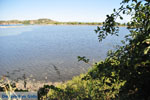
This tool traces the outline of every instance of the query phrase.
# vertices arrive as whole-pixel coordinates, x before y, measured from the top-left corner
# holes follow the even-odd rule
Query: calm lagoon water
[[[121,44],[121,42],[120,42],[123,38],[128,32],[126,28],[124,27],[120,27],[120,33],[119,37],[115,36],[110,36],[101,42],[99,42],[96,34],[94,31],[95,28],[96,30],[96,26],[72,26],[50,25],[41,25],[43,26],[37,25],[30,25],[32,26],[16,27],[0,28],[0,76],[3,75],[7,75],[9,74],[12,78],[22,76],[20,75],[26,74],[28,78],[29,77],[35,78],[37,80],[44,80],[45,76],[50,81],[59,81],[59,76],[56,71],[54,67],[55,65],[60,72],[61,78],[64,80],[70,79],[74,76],[87,71],[87,70],[90,66],[81,62],[78,62],[77,57],[78,56],[85,56],[90,59],[91,63],[104,59],[108,50],[113,49],[115,45]]]

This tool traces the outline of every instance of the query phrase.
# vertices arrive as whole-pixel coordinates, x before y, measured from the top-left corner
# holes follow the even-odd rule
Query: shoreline
[[[25,27],[25,25],[21,25],[23,26],[0,26],[0,28],[16,28],[21,27]]]
[[[0,24],[0,28],[16,28],[20,27],[33,26],[99,26],[99,27],[103,25],[95,25],[81,24],[74,24],[76,25],[70,24],[30,24],[26,25],[26,24],[21,25],[17,24],[19,25],[16,24],[12,25],[14,24],[11,24],[7,25],[3,25],[1,26]],[[128,27],[126,26],[121,26],[121,25],[118,27]]]

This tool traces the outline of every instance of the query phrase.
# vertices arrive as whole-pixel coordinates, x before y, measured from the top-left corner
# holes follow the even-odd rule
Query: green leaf
[[[134,1],[137,3],[137,0],[131,0]]]
[[[123,17],[120,16],[120,19],[123,20]]]
[[[113,9],[114,12],[116,12],[116,9]]]
[[[149,52],[150,48],[150,46],[149,46],[144,50],[144,54],[147,54]]]
[[[147,39],[142,42],[145,43],[150,44],[150,39]]]
[[[137,9],[141,3],[141,1],[137,3],[135,9]]]
[[[77,58],[79,63],[79,61],[82,61],[86,63],[90,62],[88,61],[90,60],[85,58],[87,57],[83,56],[83,57],[78,56]]]
[[[125,14],[125,10],[124,9],[123,14]]]
[[[95,30],[93,30],[97,33],[99,31]]]
[[[98,32],[100,29],[100,27],[97,27]]]

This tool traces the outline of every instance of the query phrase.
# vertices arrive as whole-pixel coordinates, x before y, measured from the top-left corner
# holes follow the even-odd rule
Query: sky
[[[113,12],[113,8],[119,8],[120,6],[120,2],[123,0],[0,0],[0,20],[15,20],[13,19],[22,20],[29,20],[43,18],[48,18],[56,21],[67,22],[71,21],[86,22],[100,22],[104,21],[105,17],[107,14],[111,14]],[[127,17],[126,16],[125,21],[127,21],[130,19]]]

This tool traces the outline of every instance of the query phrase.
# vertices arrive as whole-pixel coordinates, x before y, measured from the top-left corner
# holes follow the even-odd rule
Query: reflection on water
[[[72,76],[77,75],[81,73],[86,71],[90,66],[83,63],[77,61],[77,56],[85,56],[91,60],[91,63],[98,61],[105,58],[107,50],[112,49],[114,45],[119,44],[125,34],[128,34],[128,31],[123,27],[121,27],[120,32],[120,36],[116,38],[116,36],[109,37],[105,40],[100,43],[98,41],[97,36],[94,31],[95,28],[96,30],[96,26],[67,26],[56,25],[52,26],[31,26],[11,28],[0,28],[0,75],[8,74],[7,71],[10,74],[13,74],[12,77],[16,77],[21,74],[25,74],[29,77],[32,76],[38,80],[44,80],[46,75],[48,80],[53,81],[59,81],[60,77],[62,78],[60,79],[66,80],[72,78]],[[54,65],[56,66],[60,73],[60,75],[57,75],[57,73],[54,67]],[[13,70],[23,69],[19,72],[12,73],[15,71]]]

